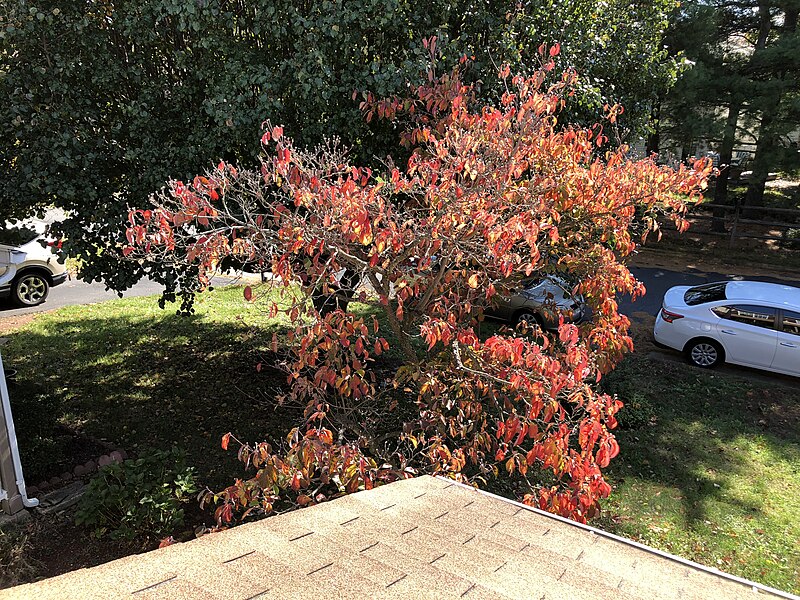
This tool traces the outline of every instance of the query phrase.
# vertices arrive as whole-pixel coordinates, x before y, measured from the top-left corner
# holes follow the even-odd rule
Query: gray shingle
[[[347,496],[326,503],[201,537],[200,539],[0,592],[0,597],[42,600],[68,598],[300,598],[383,598],[578,599],[739,598],[753,595],[748,586],[561,521],[501,499],[440,479],[422,477]]]

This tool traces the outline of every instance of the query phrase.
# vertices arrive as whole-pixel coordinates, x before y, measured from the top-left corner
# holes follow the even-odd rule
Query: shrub
[[[795,249],[800,248],[800,228],[789,228],[784,230],[781,236],[781,241],[780,243],[782,248]]]
[[[120,464],[112,464],[105,467],[93,478],[80,502],[75,522],[92,527],[97,538],[108,534],[112,539],[132,539],[140,537],[159,537],[172,533],[184,523],[184,511],[182,507],[196,491],[194,468],[186,466],[185,453],[175,447],[168,451],[154,450],[142,453],[139,458],[127,460]]]
[[[275,334],[270,347],[291,386],[277,401],[304,408],[304,419],[289,437],[289,452],[276,455],[269,444],[240,447],[239,457],[259,473],[224,490],[218,521],[273,511],[277,502],[311,503],[411,473],[430,472],[478,483],[502,473],[527,484],[516,494],[521,501],[583,522],[592,517],[611,490],[602,473],[620,450],[613,434],[620,402],[593,387],[632,349],[628,318],[618,312],[617,296],[645,291],[623,262],[649,233],[659,234],[657,219],[666,214],[682,232],[687,227],[685,198],[696,199],[711,168],[709,160],[671,170],[650,160],[630,161],[625,147],[614,148],[602,125],[591,128],[561,127],[555,117],[577,84],[575,73],[553,74],[560,46],[540,47],[541,69],[529,77],[512,76],[507,65],[499,74],[505,92],[494,105],[481,105],[474,87],[464,82],[461,66],[437,78],[432,64],[427,81],[404,98],[377,99],[368,93],[362,105],[367,119],[392,119],[405,132],[401,141],[414,150],[406,165],[377,172],[353,164],[337,142],[304,151],[284,135],[283,127],[267,125],[262,137],[265,152],[258,169],[249,169],[223,162],[189,182],[174,181],[153,198],[153,208],[130,211],[124,257],[160,261],[198,274],[203,285],[227,257],[270,267],[283,297],[265,307],[273,317],[283,312],[292,324],[283,347]],[[563,321],[556,332],[534,337],[506,326],[485,338],[477,329],[484,313],[530,278],[557,275],[570,281],[571,293],[585,296],[593,319],[580,325]],[[370,422],[381,423],[387,401],[400,390],[417,403],[388,451]],[[355,298],[375,309],[373,322],[349,308]],[[609,106],[605,123],[611,130],[622,108]],[[643,232],[631,233],[637,206]],[[245,300],[256,301],[261,292],[246,287]],[[400,362],[384,356],[393,346]]]

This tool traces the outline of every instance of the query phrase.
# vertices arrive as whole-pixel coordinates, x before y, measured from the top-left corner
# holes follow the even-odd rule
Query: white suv
[[[51,287],[59,285],[67,279],[67,271],[65,265],[58,261],[57,257],[43,244],[42,239],[35,231],[29,233],[25,230],[18,230],[17,236],[23,236],[15,243],[5,243],[0,240],[0,298],[11,298],[17,306],[27,307],[39,305],[45,301]]]
[[[654,333],[656,342],[684,352],[691,363],[704,368],[709,368],[725,362],[768,370],[789,375],[800,376],[800,288],[777,284],[747,281],[732,281],[711,283],[694,287],[680,286],[669,289],[665,295],[660,313],[656,318]]]

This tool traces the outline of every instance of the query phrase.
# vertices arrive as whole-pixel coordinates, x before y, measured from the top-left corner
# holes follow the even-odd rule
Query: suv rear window
[[[727,298],[725,293],[727,282],[716,282],[693,287],[686,291],[684,295],[684,302],[689,306],[693,306],[711,302],[726,300]]]
[[[10,228],[0,229],[0,244],[11,246],[21,246],[39,237],[39,234],[34,230],[23,227],[12,227]]]

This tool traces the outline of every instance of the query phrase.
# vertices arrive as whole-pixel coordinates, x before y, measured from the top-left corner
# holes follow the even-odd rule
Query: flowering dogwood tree
[[[658,217],[670,218],[684,230],[685,201],[696,201],[711,167],[704,162],[671,170],[649,159],[633,161],[607,137],[620,107],[608,107],[605,124],[586,129],[558,123],[558,113],[577,78],[573,72],[553,76],[557,47],[540,49],[542,68],[528,77],[500,71],[507,90],[493,106],[478,105],[459,68],[410,91],[408,98],[375,99],[366,94],[362,105],[366,118],[385,118],[397,123],[412,154],[404,167],[388,162],[380,173],[352,164],[336,142],[311,150],[296,148],[281,127],[266,126],[262,139],[265,154],[257,170],[222,163],[188,183],[175,181],[154,198],[154,208],[131,211],[126,256],[146,254],[197,268],[204,283],[222,259],[232,257],[271,269],[274,284],[287,292],[285,301],[268,303],[271,314],[286,313],[292,323],[285,346],[273,338],[274,352],[288,351],[282,361],[290,384],[283,400],[305,406],[305,421],[289,434],[289,452],[278,453],[268,444],[240,445],[240,457],[258,472],[221,493],[217,517],[224,524],[243,511],[270,511],[278,501],[303,505],[409,474],[427,471],[475,482],[504,473],[515,477],[523,502],[584,522],[611,491],[601,471],[620,450],[612,432],[622,402],[598,391],[596,383],[632,348],[628,319],[618,312],[618,294],[641,295],[645,290],[624,265],[640,237],[658,229]],[[562,320],[555,334],[532,328],[482,329],[483,312],[529,279],[560,274],[591,307],[591,319],[579,325]],[[391,445],[378,443],[370,426],[399,406],[408,409]],[[381,320],[352,312],[353,300],[377,307]],[[256,302],[260,294],[248,287],[244,297]]]

